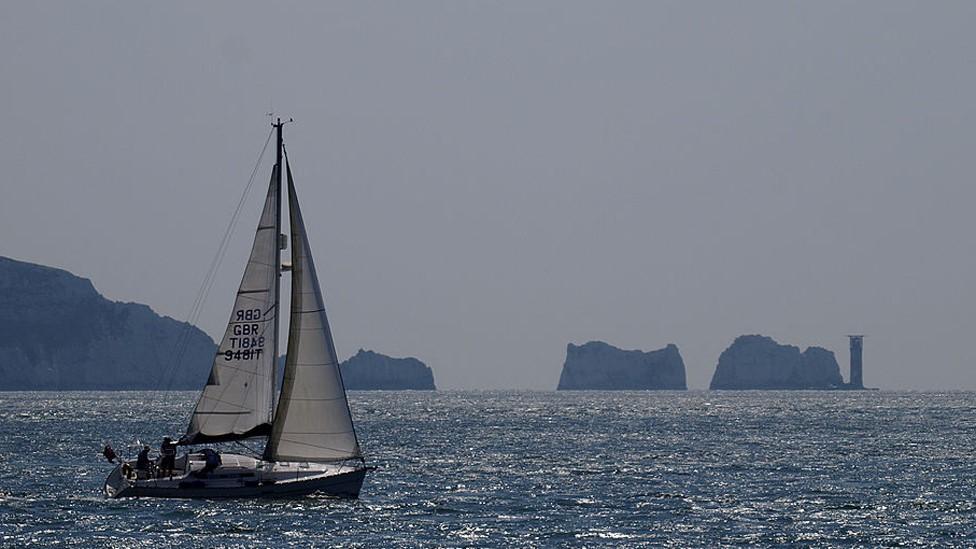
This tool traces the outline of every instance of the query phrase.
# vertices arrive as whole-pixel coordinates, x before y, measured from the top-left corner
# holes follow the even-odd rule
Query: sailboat
[[[174,445],[171,460],[158,468],[151,463],[126,461],[119,463],[103,483],[107,497],[169,497],[192,498],[296,496],[318,493],[340,497],[358,497],[367,470],[347,401],[336,352],[282,135],[284,124],[279,118],[273,125],[277,133],[277,158],[249,257],[224,336],[217,351],[210,374],[192,414],[186,433]],[[283,381],[280,393],[275,389],[278,350],[280,277],[283,271],[291,273],[291,303]],[[266,443],[260,456],[213,451],[210,447],[195,452],[194,446],[263,439]],[[291,249],[291,265],[281,263],[281,254],[288,246],[288,238],[281,232],[282,171],[287,177]],[[176,457],[176,446],[187,448],[184,454]]]

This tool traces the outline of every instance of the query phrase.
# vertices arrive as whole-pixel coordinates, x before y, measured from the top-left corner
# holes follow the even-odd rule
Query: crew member
[[[160,460],[160,476],[172,476],[175,466],[176,448],[176,444],[172,442],[171,438],[167,436],[163,440],[160,447],[160,451],[161,455]]]
[[[200,470],[199,476],[203,477],[212,472],[222,463],[219,453],[209,448],[205,448],[202,452],[204,457],[205,463],[204,468]]]
[[[144,445],[142,449],[137,456],[136,469],[142,471],[148,471],[150,468],[150,461],[149,456],[150,448],[148,445]]]
[[[117,458],[117,456],[114,450],[110,445],[106,443],[103,449],[103,455],[110,463],[114,463]]]

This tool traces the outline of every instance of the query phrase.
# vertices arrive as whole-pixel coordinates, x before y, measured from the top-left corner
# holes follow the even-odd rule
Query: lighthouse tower
[[[856,389],[864,389],[862,361],[863,335],[849,335],[850,345],[850,387]]]

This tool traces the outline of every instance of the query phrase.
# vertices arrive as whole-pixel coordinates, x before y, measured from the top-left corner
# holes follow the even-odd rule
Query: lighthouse
[[[849,335],[850,347],[850,379],[849,384],[852,389],[864,389],[862,362],[863,335]]]

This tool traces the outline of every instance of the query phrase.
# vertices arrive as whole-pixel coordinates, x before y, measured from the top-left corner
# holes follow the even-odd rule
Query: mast
[[[275,225],[276,251],[274,255],[275,259],[275,293],[273,338],[271,378],[271,405],[269,411],[269,422],[273,421],[274,414],[277,403],[277,387],[276,389],[278,362],[278,349],[280,306],[281,253],[282,245],[281,220],[282,178],[283,124],[279,116],[274,126],[277,130],[276,149],[276,199]]]

